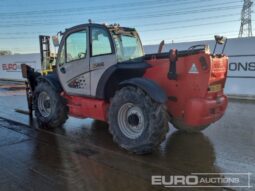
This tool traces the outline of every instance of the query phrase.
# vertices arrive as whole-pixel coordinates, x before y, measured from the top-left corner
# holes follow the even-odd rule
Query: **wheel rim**
[[[51,101],[49,95],[45,92],[41,92],[38,97],[38,109],[42,116],[44,117],[48,117],[51,113]]]
[[[123,105],[122,105],[118,112],[117,121],[118,119],[118,124],[122,133],[127,137],[131,139],[135,139],[139,137],[143,132],[144,128],[145,128],[144,117],[143,113],[140,107],[136,106],[132,103],[127,103]]]

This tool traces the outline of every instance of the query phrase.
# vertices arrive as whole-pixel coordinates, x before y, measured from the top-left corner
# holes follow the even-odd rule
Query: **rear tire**
[[[113,136],[113,140],[121,147],[127,150],[137,154],[144,154],[152,152],[165,138],[165,136],[168,131],[168,116],[166,111],[164,105],[156,102],[151,99],[151,97],[139,88],[136,88],[131,86],[127,86],[118,91],[112,99],[110,105],[108,118],[109,120],[109,131]]]
[[[52,128],[61,127],[65,122],[68,118],[68,108],[66,102],[66,100],[57,92],[55,90],[52,86],[45,82],[41,82],[35,87],[34,97],[35,115],[40,123],[44,126]]]

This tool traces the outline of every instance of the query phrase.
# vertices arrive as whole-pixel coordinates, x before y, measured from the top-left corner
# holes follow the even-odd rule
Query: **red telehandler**
[[[169,127],[168,122],[172,123],[175,128],[186,131],[201,131],[222,117],[227,107],[227,97],[223,94],[228,68],[228,57],[222,54],[211,53],[207,45],[196,45],[184,51],[173,49],[166,53],[161,53],[162,45],[156,54],[145,54],[138,34],[135,29],[112,25],[90,23],[72,27],[60,33],[62,38],[60,43],[55,35],[54,40],[54,45],[58,46],[58,53],[56,57],[56,65],[53,71],[42,74],[34,71],[29,65],[22,65],[22,73],[28,84],[27,92],[30,111],[34,110],[35,115],[40,123],[50,127],[59,127],[67,121],[68,115],[80,118],[91,118],[107,122],[114,141],[121,147],[133,153],[141,154],[150,152],[158,146],[164,139]],[[216,44],[221,44],[225,46],[225,37],[215,36]],[[45,50],[41,47],[41,56],[45,55]],[[49,38],[44,38],[47,43]]]

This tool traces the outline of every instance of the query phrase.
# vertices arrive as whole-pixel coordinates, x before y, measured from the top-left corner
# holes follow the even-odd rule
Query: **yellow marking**
[[[41,70],[41,74],[43,75],[47,75],[48,73],[54,71],[51,69],[47,69],[45,70]]]
[[[217,85],[213,85],[209,86],[209,92],[212,92],[210,93],[221,91],[222,87],[222,85],[220,84],[215,84]]]

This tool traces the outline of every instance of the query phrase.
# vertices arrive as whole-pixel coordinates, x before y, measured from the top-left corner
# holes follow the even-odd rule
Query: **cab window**
[[[76,60],[83,59],[86,57],[87,51],[87,32],[86,30],[82,30],[82,31],[75,32],[69,35],[66,40],[66,62],[71,62]],[[62,55],[62,52],[61,53]]]
[[[124,34],[113,35],[116,49],[118,62],[130,61],[136,59],[144,57],[142,56],[144,55],[142,46],[138,36],[133,34],[133,33],[128,34],[130,35]]]
[[[105,30],[101,28],[92,28],[92,56],[96,56],[110,54],[112,53],[112,50],[110,40],[109,33]]]

